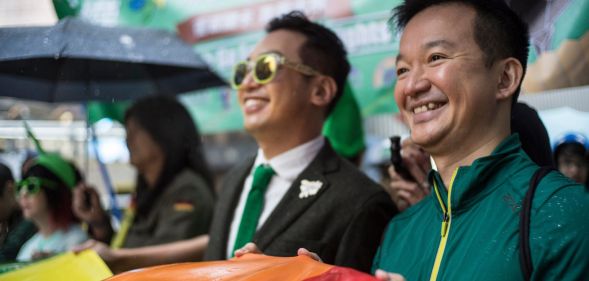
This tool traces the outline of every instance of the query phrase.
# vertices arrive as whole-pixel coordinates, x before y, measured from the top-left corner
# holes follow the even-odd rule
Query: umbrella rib
[[[62,75],[64,62],[63,63],[63,59],[55,59],[57,64],[57,68],[55,74],[55,81],[51,86],[50,96],[51,102],[55,102],[58,100],[57,96],[58,94],[56,90],[60,81]]]
[[[55,83],[52,84],[52,88],[50,92],[52,97],[52,102],[56,102],[58,100],[57,95],[56,89],[60,81],[62,75],[64,62],[63,53],[67,50],[69,43],[64,41],[62,37],[60,41],[64,44],[59,48],[59,51],[53,59],[56,60],[57,66],[58,64],[56,74]],[[66,21],[62,29],[66,30],[68,25],[70,24],[70,20]],[[63,36],[64,32],[63,32],[59,34]]]
[[[155,86],[157,95],[161,95],[162,93],[160,92],[161,90],[160,84],[158,78],[157,80],[157,76],[154,76],[151,72],[149,67],[145,66],[144,67],[144,68],[149,78],[150,79],[146,81],[154,81]]]

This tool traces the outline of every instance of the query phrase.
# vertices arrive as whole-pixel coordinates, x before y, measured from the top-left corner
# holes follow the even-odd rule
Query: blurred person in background
[[[38,231],[32,222],[24,219],[18,203],[15,197],[15,182],[11,170],[5,165],[0,162],[0,263],[14,261],[22,245],[34,235]]]
[[[191,238],[208,232],[212,217],[214,202],[213,179],[205,160],[200,136],[189,112],[176,99],[160,96],[153,96],[138,101],[127,110],[125,117],[125,127],[127,135],[127,144],[130,154],[130,162],[137,170],[137,186],[132,198],[131,206],[126,210],[119,232],[115,235],[111,226],[109,216],[101,206],[97,192],[92,188],[84,186],[75,192],[74,201],[74,210],[77,216],[89,225],[90,233],[94,239],[79,248],[94,248],[99,253],[112,252],[105,244],[110,242],[112,248],[134,248],[162,244]]]
[[[17,184],[16,193],[24,217],[34,223],[38,229],[37,233],[22,246],[17,257],[17,261],[27,261],[40,259],[70,250],[74,246],[87,240],[87,235],[82,229],[72,210],[72,190],[79,180],[79,175],[71,164],[56,154],[42,154],[34,160],[23,176],[23,180]]]
[[[572,132],[564,135],[557,141],[554,147],[554,158],[558,170],[566,176],[575,181],[586,186],[589,186],[589,140],[583,134]]]

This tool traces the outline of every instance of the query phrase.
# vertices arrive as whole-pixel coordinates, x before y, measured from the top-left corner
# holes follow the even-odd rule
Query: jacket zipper
[[[434,180],[434,189],[439,203],[443,211],[443,218],[441,224],[441,233],[440,231],[441,238],[437,252],[434,264],[430,278],[430,281],[436,281],[444,253],[449,231],[451,226],[452,217],[451,200],[452,189],[453,183],[458,171],[458,167],[454,172],[452,176],[448,190],[448,200],[447,204],[448,208],[446,209],[445,205],[438,190],[438,186]]]

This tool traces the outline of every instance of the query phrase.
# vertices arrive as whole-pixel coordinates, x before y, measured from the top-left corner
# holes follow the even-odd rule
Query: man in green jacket
[[[408,280],[524,280],[518,255],[520,231],[518,226],[521,204],[533,174],[538,168],[522,150],[518,136],[509,134],[512,104],[516,101],[525,71],[528,49],[528,31],[526,25],[500,0],[408,0],[394,11],[397,23],[403,30],[396,67],[398,78],[394,93],[399,110],[410,126],[412,140],[432,155],[437,170],[430,172],[428,179],[434,188],[430,195],[392,220],[375,259],[373,269],[382,280],[402,280],[401,275]],[[589,280],[589,191],[556,172],[550,172],[540,183],[532,203],[529,238],[533,270],[531,280]]]

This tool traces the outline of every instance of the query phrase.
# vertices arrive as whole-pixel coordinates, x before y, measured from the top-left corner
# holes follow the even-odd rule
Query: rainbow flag
[[[255,254],[247,254],[239,258],[234,258],[224,261],[185,263],[158,266],[125,272],[107,279],[111,281],[152,280],[181,280],[208,281],[212,280],[227,281],[237,280],[242,281],[259,281],[268,280],[297,281],[301,280],[310,281],[377,281],[375,277],[349,268],[334,266],[318,262],[306,256],[286,257],[277,257]]]

